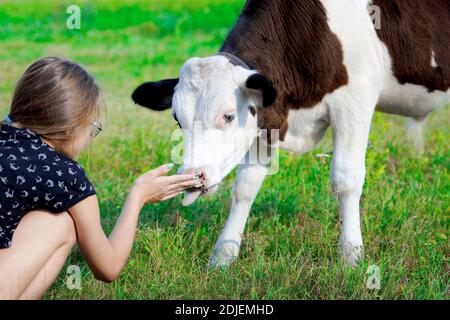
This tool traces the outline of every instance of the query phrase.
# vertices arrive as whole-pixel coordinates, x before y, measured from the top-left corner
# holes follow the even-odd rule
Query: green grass
[[[266,180],[252,209],[239,260],[226,272],[205,270],[211,250],[228,215],[234,174],[225,179],[218,193],[187,208],[182,207],[179,199],[145,207],[140,218],[139,232],[128,264],[117,281],[109,285],[96,281],[77,250],[73,251],[67,264],[78,264],[82,270],[82,290],[67,290],[65,271],[47,294],[46,299],[219,299],[449,299],[449,213],[450,195],[449,108],[432,114],[428,127],[426,153],[418,159],[406,141],[402,118],[376,114],[370,139],[373,144],[367,155],[367,178],[361,205],[363,234],[365,242],[365,260],[355,269],[344,268],[337,253],[339,228],[337,204],[331,191],[329,179],[329,163],[321,163],[314,154],[333,149],[329,135],[315,152],[300,157],[282,152],[280,158],[280,172]],[[146,170],[170,161],[170,133],[176,126],[168,112],[155,113],[136,107],[130,99],[131,91],[143,81],[175,76],[183,62],[190,57],[215,54],[240,11],[244,0],[75,1],[82,7],[82,30],[69,31],[65,27],[65,8],[74,1],[7,1],[0,2],[0,114],[7,114],[14,84],[28,65],[35,59],[48,55],[64,56],[78,61],[94,74],[103,89],[107,107],[106,130],[80,158],[96,188],[100,201],[103,227],[109,232],[113,227],[133,179]],[[380,266],[382,278],[379,292],[366,289],[366,269],[373,264]]]

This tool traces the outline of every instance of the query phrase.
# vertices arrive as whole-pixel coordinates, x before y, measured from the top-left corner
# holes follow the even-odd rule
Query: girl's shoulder
[[[17,190],[21,195],[25,195],[27,199],[22,199],[36,207],[48,209],[53,212],[60,212],[66,210],[78,202],[91,195],[95,194],[94,188],[90,182],[82,166],[76,161],[57,151],[43,141],[40,136],[28,129],[12,127],[7,125],[2,125],[0,133],[0,179],[4,188]]]
[[[43,141],[40,136],[35,133],[27,128],[19,128],[4,124],[2,124],[0,131],[0,150],[4,153],[12,153],[16,151],[20,154],[29,153],[33,154],[53,152],[58,153]]]
[[[29,164],[36,165],[40,165],[44,170],[44,172],[50,171],[47,167],[65,167],[72,172],[75,170],[83,170],[80,164],[74,160],[59,152],[46,143],[41,137],[32,131],[26,128],[19,128],[7,125],[2,125],[0,133],[0,157],[12,164],[20,164],[25,165]]]
[[[79,166],[77,162],[59,152],[46,143],[41,137],[29,129],[25,128],[19,128],[3,124],[0,131],[0,151],[4,154],[16,154],[20,157],[18,158],[26,161],[30,161],[36,158],[41,161],[46,162],[59,162],[70,165],[70,164]],[[15,157],[10,157],[11,161]]]

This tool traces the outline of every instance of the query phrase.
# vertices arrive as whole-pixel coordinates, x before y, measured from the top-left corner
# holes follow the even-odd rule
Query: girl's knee
[[[61,218],[63,225],[62,229],[64,230],[66,237],[66,244],[72,246],[76,244],[76,231],[74,222],[72,218],[69,213],[65,211],[65,212],[58,214],[62,217]]]

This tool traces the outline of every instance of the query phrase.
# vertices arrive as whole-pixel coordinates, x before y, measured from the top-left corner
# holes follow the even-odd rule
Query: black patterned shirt
[[[7,248],[11,246],[13,234],[23,216],[27,213],[34,210],[46,210],[56,214],[67,210],[81,201],[96,193],[81,166],[75,161],[55,150],[43,141],[40,136],[25,128],[18,128],[2,124],[0,134],[0,248]]]

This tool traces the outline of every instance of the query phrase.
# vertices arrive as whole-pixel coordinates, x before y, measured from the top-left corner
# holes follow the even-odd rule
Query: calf
[[[365,158],[371,121],[375,110],[409,117],[420,126],[434,109],[449,103],[450,67],[450,0],[307,0],[299,1],[277,0],[249,0],[218,54],[209,57],[189,59],[181,69],[179,78],[145,83],[136,89],[132,97],[136,103],[154,110],[172,109],[173,115],[185,133],[185,152],[182,171],[189,172],[197,171],[204,179],[204,188],[189,191],[183,203],[187,206],[200,196],[215,191],[219,183],[243,158],[257,147],[259,141],[265,141],[273,148],[279,148],[302,154],[315,147],[330,126],[333,134],[334,150],[331,166],[331,181],[341,207],[341,227],[340,248],[346,264],[355,265],[362,256],[363,243],[361,234],[359,204],[365,177]],[[269,169],[267,162],[240,163],[234,188],[232,209],[225,226],[215,246],[210,263],[216,267],[229,265],[238,255],[242,236],[251,206]],[[379,30],[374,26],[371,14],[374,7],[379,13]],[[225,140],[219,140],[205,133],[209,130],[220,131]],[[198,134],[193,134],[198,123],[202,129]],[[261,133],[277,131],[275,137]]]

